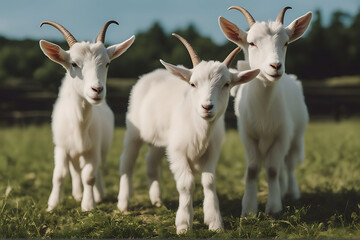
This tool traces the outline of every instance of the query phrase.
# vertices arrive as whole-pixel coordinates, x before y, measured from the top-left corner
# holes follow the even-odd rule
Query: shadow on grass
[[[334,192],[331,190],[322,190],[318,189],[311,193],[303,193],[299,200],[292,200],[286,197],[283,201],[283,211],[274,218],[280,219],[285,218],[294,213],[298,209],[306,209],[305,214],[301,217],[302,221],[310,224],[316,222],[321,222],[326,223],[335,217],[342,219],[342,225],[349,225],[353,222],[352,215],[355,211],[357,214],[360,210],[360,192],[353,190],[345,190],[338,192]],[[220,195],[219,198],[221,213],[224,218],[230,217],[231,218],[240,218],[242,209],[241,204],[241,198],[229,199],[224,195]],[[264,198],[260,198],[259,211],[264,212],[265,208],[265,204],[267,197],[265,196]]]

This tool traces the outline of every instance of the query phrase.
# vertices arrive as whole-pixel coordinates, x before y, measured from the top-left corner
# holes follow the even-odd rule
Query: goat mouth
[[[102,100],[103,98],[98,96],[96,97],[89,97],[88,100],[90,103],[95,104],[99,104]]]
[[[276,74],[272,75],[268,75],[274,78],[278,78],[282,76],[282,74]]]
[[[266,73],[266,75],[269,77],[266,77],[268,80],[273,81],[279,80],[282,76],[284,74],[280,73],[270,74]],[[270,76],[270,80],[269,78]]]
[[[202,114],[202,118],[206,119],[207,120],[211,120],[214,116],[212,112],[205,112]]]

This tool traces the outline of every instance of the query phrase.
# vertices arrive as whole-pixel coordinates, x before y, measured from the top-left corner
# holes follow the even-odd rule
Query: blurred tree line
[[[315,12],[311,26],[307,33],[301,40],[289,45],[286,66],[287,72],[296,74],[302,79],[323,79],[329,77],[345,75],[359,75],[360,69],[360,9],[355,16],[339,11],[333,13],[330,24],[325,27],[322,22],[322,16],[319,10]],[[173,64],[182,64],[191,68],[191,62],[187,52],[184,47],[176,38],[165,32],[160,23],[154,23],[152,27],[146,31],[136,34],[136,39],[132,47],[121,57],[112,62],[109,71],[109,77],[124,77],[135,78],[162,66],[158,59],[162,59]],[[50,90],[56,90],[65,72],[60,66],[48,60],[40,49],[38,41],[32,40],[9,40],[0,36],[0,82],[9,81],[16,79],[21,79],[25,81],[35,81]],[[208,60],[222,60],[237,46],[229,41],[223,45],[217,45],[210,38],[201,36],[194,25],[190,25],[185,29],[179,29],[174,31],[188,40],[197,51],[201,59]],[[57,42],[62,48],[69,49],[65,42]],[[241,55],[238,59],[244,59]]]

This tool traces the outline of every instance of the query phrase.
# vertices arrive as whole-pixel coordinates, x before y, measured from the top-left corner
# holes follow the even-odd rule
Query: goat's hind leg
[[[249,138],[245,141],[243,140],[246,151],[247,166],[245,176],[245,190],[244,195],[242,201],[242,208],[241,217],[245,217],[251,214],[256,214],[258,210],[258,199],[257,194],[258,190],[257,186],[258,178],[261,168],[260,162],[261,162],[260,156],[259,152],[257,148],[257,142]]]
[[[281,191],[280,180],[281,169],[283,162],[285,159],[285,155],[282,150],[283,150],[283,145],[280,141],[272,143],[274,144],[269,151],[266,160],[265,158],[265,163],[266,175],[268,183],[268,198],[265,209],[265,212],[271,214],[275,214],[279,213],[282,209]]]
[[[288,178],[288,185],[286,193],[288,196],[294,199],[299,199],[301,195],[297,181],[295,171],[297,164],[301,163],[304,159],[305,154],[304,153],[304,144],[302,139],[300,139],[292,145],[288,155],[285,161]]]
[[[103,179],[101,171],[101,167],[100,166],[97,168],[96,175],[96,181],[94,187],[94,199],[96,203],[98,203],[102,201],[104,199],[105,195]]]
[[[120,211],[125,212],[128,210],[128,206],[130,197],[132,190],[132,177],[133,171],[135,164],[142,142],[138,129],[134,125],[129,124],[126,131],[124,141],[124,147],[123,152],[120,158],[120,186],[118,198],[118,202],[117,206]]]
[[[279,177],[280,186],[281,194],[281,198],[284,198],[287,192],[288,186],[288,180],[287,169],[285,163],[286,162],[281,162],[280,172]]]
[[[163,148],[156,147],[152,145],[149,145],[149,149],[146,155],[147,174],[149,187],[149,195],[152,205],[159,207],[161,206],[161,194],[159,180],[159,170],[161,162],[162,159],[165,153]]]

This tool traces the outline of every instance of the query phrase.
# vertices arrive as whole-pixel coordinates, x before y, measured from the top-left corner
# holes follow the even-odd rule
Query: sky
[[[227,11],[228,7],[236,5],[246,8],[257,21],[274,20],[281,9],[286,6],[291,6],[293,10],[288,10],[283,24],[287,25],[297,18],[310,11],[321,10],[324,24],[328,24],[333,12],[339,10],[355,15],[360,9],[360,0],[101,0],[8,0],[1,1],[0,12],[0,35],[13,39],[30,39],[63,40],[62,35],[53,27],[46,25],[40,28],[40,22],[48,20],[58,22],[68,29],[78,41],[93,41],[97,35],[104,23],[110,20],[115,20],[119,22],[119,26],[113,25],[109,27],[106,37],[106,43],[119,43],[140,32],[146,31],[155,21],[159,22],[166,32],[170,33],[177,29],[186,27],[191,23],[195,25],[197,29],[202,35],[210,37],[217,43],[221,44],[227,41],[218,24],[218,17],[222,16],[231,21],[245,31],[248,27],[247,22],[241,13],[235,10]]]

